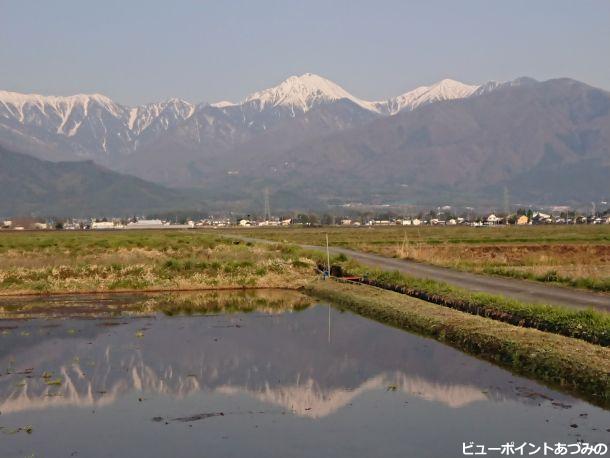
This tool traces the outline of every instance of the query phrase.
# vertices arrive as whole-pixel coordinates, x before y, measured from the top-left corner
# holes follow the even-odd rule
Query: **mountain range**
[[[328,79],[309,73],[288,78],[277,86],[251,94],[240,102],[192,103],[178,99],[134,107],[123,106],[100,94],[62,97],[31,95],[0,91],[0,145],[49,161],[92,161],[117,172],[126,173],[172,188],[198,188],[206,200],[241,209],[255,208],[264,188],[270,188],[276,208],[299,208],[351,202],[423,204],[452,203],[497,203],[508,190],[513,199],[532,204],[577,204],[608,197],[610,169],[610,93],[571,79],[557,79],[540,82],[529,78],[473,85],[446,79],[430,86],[420,87],[385,101],[369,101],[356,97]]]

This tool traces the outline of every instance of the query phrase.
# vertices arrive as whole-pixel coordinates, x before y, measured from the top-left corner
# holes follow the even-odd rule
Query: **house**
[[[447,225],[457,225],[457,220],[452,218],[447,221]]]
[[[529,222],[527,215],[521,215],[517,218],[516,223],[518,225],[527,225]]]
[[[251,225],[250,221],[245,219],[241,219],[240,221],[239,219],[238,225],[244,227],[249,227]]]
[[[48,229],[48,225],[45,223],[36,222],[33,226],[34,226],[34,229],[39,230],[44,230]]]
[[[352,224],[352,220],[350,219],[342,219],[340,224],[343,225],[350,225]]]
[[[2,228],[7,229],[11,228],[12,224],[12,221],[10,220],[4,220],[2,226]]]
[[[500,218],[494,214],[492,213],[487,217],[485,221],[486,225],[496,225],[501,223],[502,222],[502,218]]]
[[[418,226],[422,224],[422,221],[420,219],[416,218],[412,220],[412,225],[417,226]]]
[[[551,215],[546,214],[539,212],[535,212],[532,217],[532,222],[535,223],[552,223],[552,220]]]

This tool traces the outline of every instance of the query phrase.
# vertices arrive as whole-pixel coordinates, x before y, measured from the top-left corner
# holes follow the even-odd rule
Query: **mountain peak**
[[[335,83],[318,75],[310,73],[306,73],[299,76],[291,76],[276,86],[271,88],[256,92],[248,96],[243,103],[256,103],[261,111],[268,106],[273,107],[282,106],[305,112],[318,105],[342,99],[347,99],[366,109],[377,111],[375,107],[370,103],[357,98]]]
[[[439,101],[465,98],[475,93],[480,86],[476,85],[470,85],[451,79],[447,78],[437,82],[430,86],[422,86],[391,99],[387,103],[389,114],[394,114],[405,109],[408,110],[413,110],[419,106]]]
[[[478,85],[470,85],[451,79],[444,79],[430,86],[428,93],[431,95],[430,100],[440,100],[460,98],[464,98],[469,96],[475,92],[479,87]]]
[[[192,105],[190,102],[183,99],[181,98],[174,97],[167,99],[165,102],[166,105],[186,105],[190,106]]]

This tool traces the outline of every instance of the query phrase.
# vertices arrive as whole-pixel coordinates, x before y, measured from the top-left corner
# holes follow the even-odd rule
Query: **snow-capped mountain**
[[[0,141],[23,150],[37,152],[47,150],[49,154],[40,153],[42,157],[52,159],[97,158],[122,154],[128,154],[135,149],[140,138],[149,138],[155,134],[165,131],[191,116],[195,107],[187,102],[176,99],[131,108],[118,104],[102,94],[78,95],[62,97],[0,91]],[[52,154],[55,150],[59,151],[59,155]],[[99,161],[107,164],[107,159]]]
[[[430,86],[420,87],[386,101],[370,102],[354,96],[336,84],[313,74],[292,77],[269,89],[252,93],[240,102],[192,103],[176,99],[135,107],[123,106],[100,94],[59,97],[0,92],[0,145],[11,151],[25,153],[52,161],[90,159],[111,169],[170,186],[203,188],[218,199],[231,199],[244,207],[267,186],[281,191],[286,209],[296,202],[312,209],[321,201],[400,202],[438,199],[439,193],[450,198],[456,194],[486,196],[505,187],[529,202],[548,202],[606,199],[610,152],[610,93],[573,80],[561,79],[539,82],[530,78],[470,85],[447,79]],[[570,187],[557,185],[570,182]]]
[[[161,130],[166,130],[191,116],[195,109],[195,105],[180,99],[174,98],[172,99],[158,103],[153,103],[136,107],[129,110],[128,127],[133,134],[140,135],[146,130],[152,127],[157,132]]]
[[[314,74],[308,73],[301,76],[292,76],[285,80],[277,86],[251,94],[240,104],[245,105],[254,105],[260,112],[267,108],[284,107],[295,111],[306,112],[318,105],[330,103],[343,99],[348,100],[362,108],[371,111],[379,111],[373,102],[368,102],[357,98],[335,83],[329,80]]]
[[[276,86],[251,94],[238,103],[223,101],[211,104],[201,103],[197,105],[178,99],[132,107],[122,105],[101,94],[65,96],[47,96],[0,91],[0,143],[19,151],[26,151],[44,159],[55,160],[91,159],[117,170],[137,171],[138,163],[148,160],[143,156],[151,149],[162,154],[165,150],[178,148],[193,151],[193,159],[197,159],[197,151],[213,156],[221,150],[233,148],[260,135],[286,128],[291,133],[281,141],[284,146],[313,137],[363,125],[371,120],[439,101],[468,97],[480,87],[447,79],[428,87],[421,87],[384,102],[371,102],[356,97],[335,83],[318,75],[307,73],[300,76],[291,76]]]
[[[450,79],[444,79],[439,82],[431,86],[422,86],[391,99],[385,102],[377,102],[376,105],[380,111],[392,115],[404,110],[413,110],[423,105],[441,101],[466,98],[474,94],[481,86],[475,85],[469,85]]]
[[[412,110],[422,105],[439,101],[465,98],[471,96],[482,86],[465,84],[451,79],[444,79],[431,86],[422,86],[385,101],[367,101],[354,96],[335,83],[318,75],[307,73],[300,76],[292,76],[274,87],[253,93],[239,103],[223,101],[212,104],[209,106],[220,108],[252,106],[261,111],[276,108],[288,108],[294,112],[300,112],[304,113],[317,106],[343,100],[347,100],[364,109],[376,113],[393,115],[405,109]],[[492,84],[498,85],[501,83],[493,82]],[[488,82],[485,87],[491,87]]]
[[[44,96],[33,94],[23,94],[12,92],[0,91],[0,107],[3,111],[3,116],[7,118],[13,117],[25,124],[42,124],[46,118],[57,125],[57,133],[73,136],[83,118],[88,116],[90,111],[103,110],[109,112],[115,117],[119,117],[124,114],[123,109],[107,97],[100,94],[93,94],[89,95],[81,94],[66,97]]]

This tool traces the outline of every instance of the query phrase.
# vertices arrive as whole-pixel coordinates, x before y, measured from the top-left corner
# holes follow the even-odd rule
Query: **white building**
[[[91,227],[91,229],[96,230],[105,230],[114,229],[115,227],[114,223],[111,221],[104,221],[100,222],[92,222]]]
[[[494,214],[492,212],[486,219],[486,224],[488,225],[492,225],[501,224],[499,223],[503,220]]]
[[[147,229],[162,228],[166,225],[161,220],[157,219],[147,220],[143,219],[135,222],[129,222],[126,227],[128,229]]]

